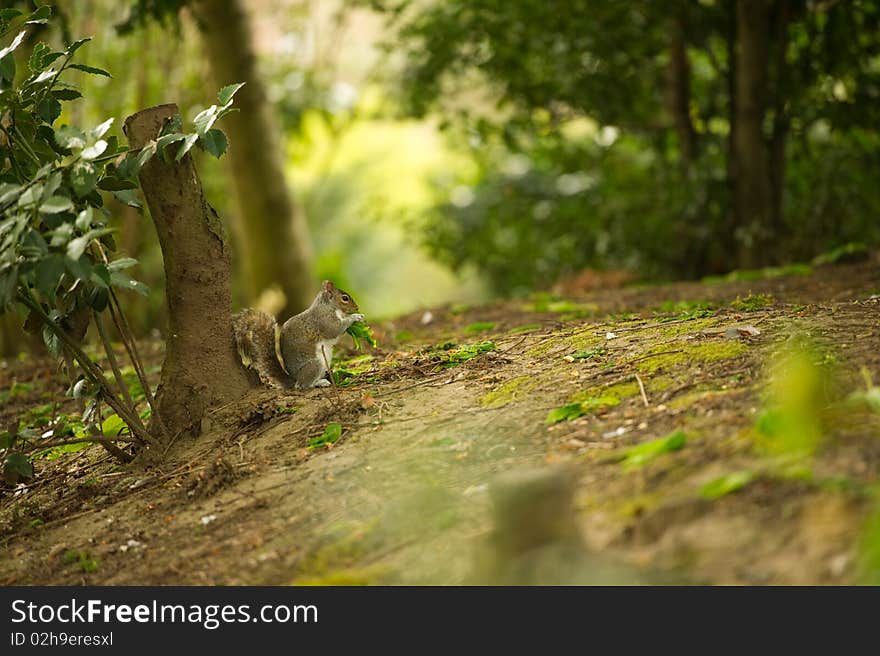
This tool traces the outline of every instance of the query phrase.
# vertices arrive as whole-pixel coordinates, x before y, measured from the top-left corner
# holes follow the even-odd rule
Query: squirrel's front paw
[[[353,322],[361,322],[365,321],[365,316],[360,313],[356,313],[354,314],[349,315]]]
[[[326,379],[322,378],[315,382],[314,386],[317,387],[325,387],[330,386],[331,383]]]

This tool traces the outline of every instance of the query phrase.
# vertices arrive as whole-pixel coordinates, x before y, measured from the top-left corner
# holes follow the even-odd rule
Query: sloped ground
[[[37,477],[27,485],[1,491],[0,518],[3,534],[0,583],[23,584],[551,583],[848,583],[864,580],[872,535],[865,521],[873,516],[880,461],[880,416],[857,397],[872,389],[863,372],[880,382],[880,264],[876,255],[859,263],[822,267],[811,273],[755,280],[606,290],[575,299],[538,298],[483,306],[433,309],[383,325],[378,352],[343,363],[342,386],[286,395],[263,390],[215,412],[197,443],[176,444],[165,467],[150,470],[114,465],[98,446],[37,463]],[[12,362],[0,371],[0,389],[31,382],[33,389],[8,400],[0,417],[4,426],[59,389],[48,363]],[[334,438],[331,423],[341,424],[342,436],[328,446],[320,441]],[[780,353],[794,353],[802,360],[778,361]]]

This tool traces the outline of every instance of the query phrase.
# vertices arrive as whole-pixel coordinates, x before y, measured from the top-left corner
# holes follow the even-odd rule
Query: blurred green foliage
[[[440,112],[461,146],[471,150],[479,171],[454,180],[426,226],[425,243],[432,253],[454,267],[475,264],[503,292],[519,294],[587,266],[635,268],[643,277],[697,276],[742,266],[740,247],[751,238],[743,232],[748,218],[734,216],[732,186],[738,164],[731,156],[733,61],[737,2],[572,0],[562,3],[522,0],[415,2],[407,0],[373,0],[366,3],[386,13],[395,31],[385,45],[404,62],[400,86],[407,114]],[[780,63],[770,62],[764,134],[767,152],[782,145],[785,175],[775,190],[785,205],[780,225],[763,227],[773,245],[752,256],[765,264],[805,259],[850,241],[878,244],[880,199],[872,182],[880,170],[880,136],[877,132],[880,91],[880,7],[874,2],[856,1],[844,3],[769,3],[778,33],[766,35],[771,51],[781,47]],[[670,59],[676,44],[683,46],[688,65],[684,117],[671,115]],[[685,144],[676,120],[689,122],[693,143]]]

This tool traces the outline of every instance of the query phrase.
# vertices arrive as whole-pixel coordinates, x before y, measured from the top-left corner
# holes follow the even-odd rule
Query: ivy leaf
[[[98,178],[98,169],[92,164],[85,161],[78,161],[72,168],[70,174],[70,181],[76,195],[81,198],[89,194],[95,188]]]
[[[228,141],[226,135],[219,129],[214,128],[207,131],[201,138],[201,143],[204,149],[216,158],[220,158],[227,150],[228,146]]]
[[[41,213],[50,214],[55,214],[69,210],[73,208],[73,203],[69,198],[57,195],[53,195],[41,203],[39,210]]]
[[[112,78],[111,74],[105,70],[100,68],[89,66],[81,64],[70,64],[67,68],[79,70],[83,72],[95,75],[99,75],[109,77],[107,78]]]

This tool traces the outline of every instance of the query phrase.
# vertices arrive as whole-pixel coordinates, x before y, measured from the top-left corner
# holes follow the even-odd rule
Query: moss
[[[573,350],[579,352],[591,350],[605,343],[604,335],[598,335],[595,327],[591,327],[577,332],[566,339],[566,344]]]
[[[620,383],[606,387],[596,386],[590,388],[582,392],[579,392],[571,396],[571,402],[583,402],[591,398],[602,397],[616,398],[618,403],[623,399],[639,394],[639,389],[636,381],[628,382]]]
[[[525,352],[525,355],[529,357],[539,357],[545,355],[555,347],[559,345],[559,339],[554,339],[548,338],[544,341],[540,342]]]
[[[701,319],[694,319],[677,324],[666,326],[660,326],[657,328],[659,335],[664,338],[672,338],[677,337],[718,326],[721,322],[721,319],[715,318],[705,318]]]
[[[532,331],[532,330],[536,330],[541,328],[541,324],[529,324],[520,326],[508,331],[508,334],[515,334]]]
[[[529,376],[521,376],[508,381],[501,385],[494,390],[484,395],[480,400],[481,405],[488,407],[499,407],[508,404],[516,399],[518,393],[525,393],[534,386],[534,379]]]
[[[637,369],[650,373],[665,368],[691,362],[705,362],[733,358],[738,356],[749,350],[749,346],[739,341],[729,340],[711,341],[698,344],[681,345],[676,348],[670,348],[670,345],[660,345],[652,348],[645,355],[656,354],[637,363]]]
[[[390,572],[390,568],[381,564],[360,568],[346,568],[327,572],[320,576],[300,578],[295,579],[293,583],[303,586],[366,586],[378,584],[385,580]]]
[[[475,333],[486,332],[494,329],[496,325],[494,322],[478,322],[471,324],[464,328],[464,331],[468,333]]]
[[[767,294],[750,294],[744,298],[736,297],[738,298],[729,304],[731,308],[741,311],[755,311],[767,306],[772,305],[775,301],[774,296]]]

